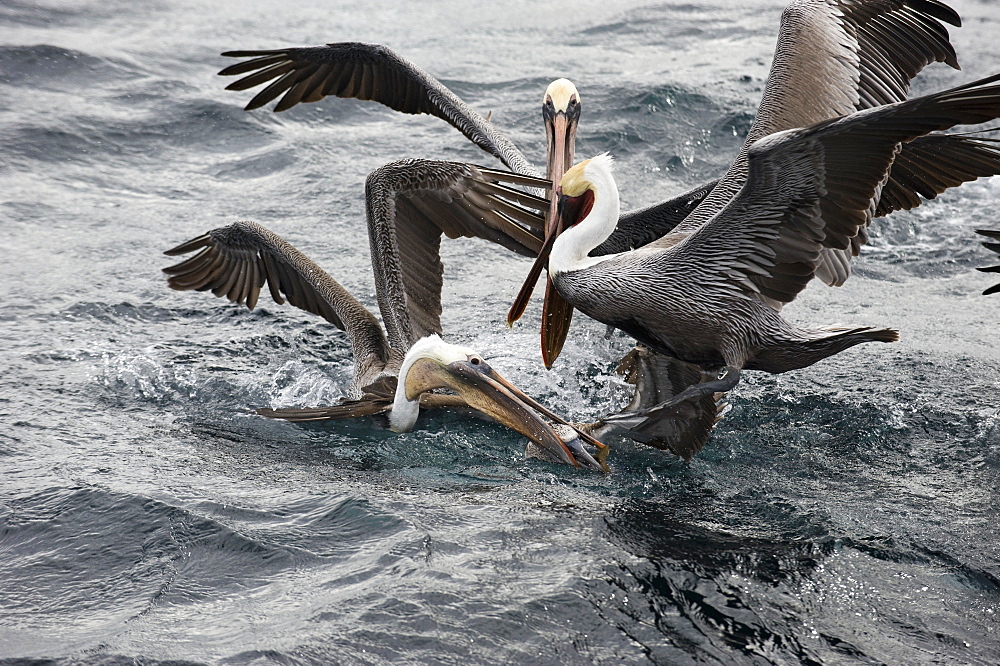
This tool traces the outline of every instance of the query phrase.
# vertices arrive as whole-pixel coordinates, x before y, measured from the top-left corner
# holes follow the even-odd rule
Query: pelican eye
[[[476,356],[472,356],[469,360],[471,364],[475,365],[479,365],[483,363],[483,361],[480,357]]]
[[[574,97],[570,99],[569,103],[569,107],[572,108],[576,107],[579,103],[579,102],[576,97]]]
[[[552,97],[547,97],[544,103],[544,105],[548,108],[553,108],[554,106],[553,102],[551,98]]]

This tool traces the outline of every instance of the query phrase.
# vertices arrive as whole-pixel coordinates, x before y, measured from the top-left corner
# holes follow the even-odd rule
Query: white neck
[[[595,197],[593,206],[589,214],[582,220],[562,233],[555,241],[549,259],[548,270],[550,275],[583,269],[606,259],[608,257],[588,257],[589,252],[609,238],[616,228],[620,213],[620,201],[618,189],[610,169],[602,163],[597,165],[593,159],[585,171],[587,179],[591,182]]]
[[[409,400],[406,395],[406,380],[412,366],[418,359],[425,356],[426,348],[430,346],[432,339],[441,342],[438,336],[434,335],[420,340],[412,346],[405,356],[397,378],[397,387],[395,392],[393,406],[389,416],[391,430],[395,432],[408,432],[413,429],[419,415],[420,399],[419,395],[413,400]]]
[[[414,400],[407,399],[405,393],[405,376],[400,375],[398,379],[398,383],[394,399],[393,406],[389,414],[390,425],[390,429],[395,432],[407,432],[411,431],[416,423],[419,414],[420,400],[419,396]]]

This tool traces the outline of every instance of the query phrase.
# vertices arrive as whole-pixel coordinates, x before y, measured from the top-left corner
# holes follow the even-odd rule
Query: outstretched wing
[[[341,403],[333,406],[309,408],[261,408],[256,410],[257,414],[268,418],[281,419],[293,422],[306,422],[360,418],[366,416],[372,416],[388,412],[393,407],[392,399],[384,400],[375,400],[363,398],[354,400],[345,400]]]
[[[918,206],[925,200],[934,198],[948,189],[979,178],[1000,174],[1000,140],[979,136],[956,134],[930,134],[904,144],[893,162],[888,179],[881,191],[874,217],[887,215],[897,210],[909,210]],[[851,260],[868,241],[867,229],[862,227],[851,241],[850,250],[827,248],[822,249],[817,277],[831,286],[841,286],[851,276]],[[780,308],[780,303],[769,302],[773,307]]]
[[[681,418],[674,412],[658,409],[658,405],[669,401],[688,387],[703,381],[700,368],[651,350],[642,345],[638,345],[621,360],[617,370],[636,389],[631,403],[619,413],[602,419],[609,428],[631,438],[659,449],[668,450],[688,461],[701,450],[715,426],[728,409],[725,392],[702,397],[695,404],[685,403],[685,408],[692,411]],[[598,428],[597,434],[602,437],[603,428]]]
[[[948,189],[979,178],[1000,174],[1000,139],[991,138],[967,134],[929,134],[904,145],[892,165],[889,179],[881,192],[876,212],[876,217],[887,215],[897,210],[909,210],[920,205],[923,200],[934,198]]]
[[[679,231],[691,232],[720,210],[741,188],[747,177],[747,152],[755,141],[775,132],[804,127],[861,110],[904,100],[908,93],[910,80],[925,66],[938,60],[958,69],[956,56],[943,22],[960,26],[959,15],[944,3],[934,0],[796,0],[783,11],[774,59],[756,116],[741,150],[719,185],[692,216],[679,227]],[[830,270],[827,282],[835,280],[837,273]]]
[[[394,347],[407,348],[418,339],[432,333],[440,333],[441,295],[443,268],[439,252],[441,236],[483,238],[526,256],[536,256],[541,246],[544,217],[549,201],[515,189],[511,185],[535,185],[535,179],[511,173],[461,163],[411,159],[385,165],[370,174],[366,184],[369,234],[379,305],[390,341]]]
[[[281,97],[273,110],[283,111],[301,102],[316,102],[330,95],[378,102],[402,113],[432,115],[445,120],[478,146],[498,159],[509,168],[520,173],[538,174],[517,147],[490,122],[473,110],[438,80],[385,46],[344,41],[323,46],[267,50],[226,51],[223,56],[249,59],[223,69],[219,74],[225,76],[246,75],[227,86],[227,90],[243,90],[267,84],[244,108],[251,111]]]
[[[1000,255],[1000,231],[994,230],[977,230],[978,233],[991,239],[996,242],[982,242],[985,247]],[[1000,265],[995,266],[977,268],[983,272],[1000,273]],[[982,294],[988,295],[996,293],[1000,293],[1000,283],[985,290]]]
[[[352,345],[357,380],[361,381],[381,371],[390,357],[389,345],[377,319],[332,278],[307,257],[280,237],[256,222],[243,221],[215,229],[165,252],[170,257],[200,250],[195,256],[162,270],[169,275],[168,285],[175,290],[211,290],[213,294],[254,309],[263,286],[267,284],[275,303],[282,304],[287,300],[289,304],[320,316],[347,333]]]
[[[395,375],[379,375],[375,381],[360,389],[360,397],[353,399],[342,399],[338,405],[309,408],[263,408],[255,410],[258,415],[295,422],[303,422],[348,419],[384,414],[392,408],[398,379]]]
[[[864,109],[902,101],[907,98],[910,81],[931,62],[943,62],[959,70],[956,54],[942,21],[955,26],[961,25],[960,16],[952,9],[938,0],[795,0],[784,10],[773,64],[756,118],[749,131],[746,145],[775,132],[809,125]]]
[[[852,240],[869,224],[891,166],[901,144],[928,133],[957,125],[987,122],[1000,116],[1000,74],[956,88],[900,103],[870,109],[804,129],[777,133],[755,143],[748,153],[748,180],[738,195],[706,225],[656,259],[669,262],[673,271],[690,270],[693,279],[725,285],[743,297],[771,299],[780,303],[791,301],[816,274],[824,247],[850,251]]]

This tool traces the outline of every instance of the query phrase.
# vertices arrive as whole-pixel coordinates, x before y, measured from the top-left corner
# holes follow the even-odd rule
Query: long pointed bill
[[[551,236],[556,237],[563,231],[563,227],[559,222],[557,213],[559,185],[566,170],[572,165],[575,142],[576,120],[570,118],[564,113],[557,113],[546,127],[549,138],[549,162],[546,175],[552,183],[549,215],[546,222],[546,240]],[[569,331],[574,308],[559,294],[550,278],[547,278],[541,320],[541,351],[544,367],[551,368],[562,349]]]
[[[446,366],[440,380],[454,390],[472,407],[486,414],[502,424],[526,436],[560,461],[574,466],[602,470],[602,466],[580,447],[578,451],[571,451],[549,424],[534,410],[518,397],[525,395],[505,380],[499,381],[489,365],[483,362],[459,361]]]
[[[577,433],[578,438],[595,447],[598,452],[596,459],[586,452],[580,449],[588,461],[598,465],[604,471],[609,471],[605,462],[608,451],[608,447],[589,434],[574,426],[523,392],[494,370],[490,368],[485,374],[506,389],[513,395],[533,410],[555,423],[567,426]],[[579,460],[580,455],[574,448],[574,453]]]
[[[532,289],[548,259],[558,234],[554,233],[546,237],[537,257],[508,314],[508,325],[512,325],[523,313],[531,294]],[[589,213],[594,201],[592,190],[587,190],[582,195],[575,197],[564,196],[560,190],[555,195],[557,199],[557,210],[555,218],[555,227],[559,232],[583,219]]]
[[[545,238],[546,243],[558,236],[562,229],[559,225],[557,212],[559,186],[566,170],[572,165],[574,153],[576,128],[579,117],[579,106],[571,112],[560,111],[551,115],[545,114],[545,124],[548,143],[547,178],[552,182],[550,208],[546,221]],[[541,342],[542,356],[546,368],[550,368],[560,353],[565,341],[572,318],[573,308],[558,292],[548,278],[542,310]],[[507,322],[509,327],[522,316],[544,264],[535,263],[516,298],[508,314]]]
[[[541,351],[544,368],[550,369],[561,352],[568,334],[572,319],[574,308],[561,296],[550,278],[546,282],[545,298],[543,302],[541,328]]]
[[[553,234],[546,237],[537,257],[531,268],[508,313],[507,322],[509,327],[522,316],[538,278],[547,261],[557,235]]]

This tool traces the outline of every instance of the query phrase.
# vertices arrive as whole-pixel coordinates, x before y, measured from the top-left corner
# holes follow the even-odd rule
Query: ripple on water
[[[378,574],[386,562],[372,562],[371,551],[382,552],[407,525],[363,499],[316,497],[271,510],[240,510],[215,502],[200,501],[186,508],[147,498],[92,488],[53,488],[26,494],[8,503],[0,544],[5,556],[0,564],[0,575],[12,583],[0,589],[0,600],[10,613],[51,618],[55,625],[32,621],[31,628],[54,637],[47,645],[36,644],[26,632],[23,645],[14,631],[14,654],[51,654],[92,645],[115,635],[119,640],[140,625],[165,622],[206,623],[208,643],[234,629],[227,612],[246,612],[244,598],[262,597],[281,605],[303,595],[296,587],[304,579],[354,576],[359,582]],[[234,621],[242,626],[245,616]]]
[[[116,79],[125,76],[137,76],[136,72],[125,63],[106,58],[92,56],[80,51],[44,44],[26,46],[0,46],[0,84],[29,85],[34,88],[50,85],[61,86],[84,79],[91,83]]]
[[[266,131],[257,123],[248,123],[246,117],[229,105],[203,100],[186,101],[181,99],[173,105],[168,113],[151,118],[135,113],[110,125],[104,120],[87,116],[57,117],[41,126],[34,122],[9,126],[5,148],[13,161],[25,165],[35,162],[59,164],[71,159],[76,167],[90,165],[102,168],[142,167],[149,164],[151,155],[164,151],[191,150],[201,156],[205,153],[232,153],[265,146],[271,141]],[[139,180],[131,189],[135,190],[144,181]],[[147,194],[157,193],[152,189]]]

